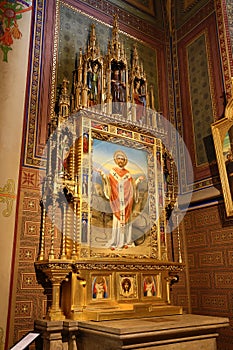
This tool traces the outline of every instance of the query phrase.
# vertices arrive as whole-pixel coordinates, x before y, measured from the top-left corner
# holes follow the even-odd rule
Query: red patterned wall
[[[182,242],[186,242],[187,247],[188,267],[190,290],[191,312],[197,314],[210,315],[224,317],[229,317],[231,325],[233,325],[233,246],[233,226],[231,220],[226,219],[223,202],[221,204],[195,210],[189,211],[184,218],[184,229],[182,233],[183,237]],[[183,305],[186,311],[188,310],[188,295],[186,290],[185,273],[183,273],[179,283],[173,287],[173,300],[175,304]],[[218,350],[228,350],[233,349],[233,332],[230,327],[221,331],[218,341]]]
[[[16,260],[15,265],[18,268],[14,275],[14,285],[16,286],[15,295],[15,299],[11,308],[11,324],[14,320],[14,326],[10,334],[9,339],[19,339],[30,330],[33,330],[34,326],[34,320],[38,318],[43,318],[46,312],[46,304],[47,298],[44,293],[44,289],[38,281],[38,277],[35,273],[34,263],[37,257],[40,232],[40,218],[41,214],[40,207],[40,200],[41,196],[39,171],[23,167],[22,169],[21,182],[21,187],[19,203],[18,232]],[[48,235],[48,225],[46,231]]]

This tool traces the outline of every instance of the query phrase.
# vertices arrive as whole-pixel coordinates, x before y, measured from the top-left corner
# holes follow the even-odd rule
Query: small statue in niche
[[[139,105],[143,105],[143,103],[141,99],[140,86],[140,80],[136,78],[135,77],[134,84],[134,89],[133,94],[134,102]]]
[[[83,153],[88,153],[89,151],[89,137],[88,133],[84,133],[83,136]]]
[[[113,62],[112,66],[111,83],[111,89],[112,101],[114,104],[113,109],[113,113],[122,113],[122,109],[121,102],[126,102],[126,91],[125,78],[125,74],[124,67],[121,67],[117,64]]]
[[[89,68],[87,74],[87,83],[89,91],[89,103],[90,105],[94,105],[99,103],[100,87],[100,66],[98,62],[99,61],[94,61],[90,63],[89,64]]]
[[[145,81],[138,78],[135,78],[134,81],[133,100],[136,105],[137,105],[137,109],[136,116],[137,120],[139,120],[145,115],[146,101],[146,92]]]
[[[82,216],[82,230],[81,239],[82,243],[86,243],[87,242],[87,238],[88,224],[87,213],[83,213]]]
[[[141,100],[143,104],[144,107],[146,107],[146,84],[144,80],[141,80],[140,90],[141,94]]]
[[[89,195],[88,194],[88,175],[86,174],[83,175],[82,190],[82,194],[85,196]]]
[[[164,160],[164,171],[163,169],[164,174],[164,178],[165,192],[168,196],[169,186],[171,183],[171,160],[169,155],[166,151],[163,156]]]
[[[72,146],[72,136],[68,129],[66,127],[64,131],[61,135],[60,135],[58,147],[58,173],[63,176],[67,174],[68,172],[68,167],[70,151]]]

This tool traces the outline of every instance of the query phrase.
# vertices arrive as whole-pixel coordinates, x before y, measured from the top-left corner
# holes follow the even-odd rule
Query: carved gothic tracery
[[[120,114],[126,117],[127,111],[121,104],[129,102],[134,104],[138,107],[137,111],[132,111],[132,120],[147,123],[149,116],[146,116],[146,107],[154,110],[154,99],[153,86],[148,87],[146,74],[144,70],[142,62],[140,62],[136,45],[134,45],[132,55],[131,62],[128,61],[123,43],[119,39],[119,28],[117,18],[115,15],[112,32],[112,37],[108,44],[107,54],[103,56],[97,43],[96,33],[94,24],[92,24],[90,34],[89,41],[85,51],[80,47],[79,56],[76,60],[72,83],[71,96],[66,95],[68,81],[64,79],[58,105],[60,115],[67,116],[67,112],[73,113],[81,108],[86,108],[98,105],[107,113]],[[154,126],[155,121],[150,121],[150,125]],[[153,117],[155,119],[155,113]]]

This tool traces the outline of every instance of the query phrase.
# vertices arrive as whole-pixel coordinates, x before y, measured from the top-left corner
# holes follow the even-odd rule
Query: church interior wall
[[[155,89],[155,107],[173,123],[184,138],[192,158],[195,178],[193,201],[184,219],[181,230],[183,257],[187,267],[180,277],[179,283],[172,288],[172,296],[174,304],[183,306],[185,311],[201,314],[229,317],[232,323],[232,251],[229,247],[232,241],[232,233],[233,221],[226,217],[211,135],[210,124],[223,116],[225,104],[224,97],[230,96],[231,90],[230,78],[233,73],[230,63],[223,61],[223,57],[231,57],[229,50],[229,37],[219,40],[223,29],[219,26],[224,15],[220,0],[186,0],[174,2],[176,6],[172,11],[170,21],[175,21],[177,27],[175,33],[171,33],[160,17],[166,18],[166,5],[162,2],[149,2],[147,8],[138,1],[81,1],[67,0],[60,6],[60,22],[57,22],[56,12],[58,8],[55,1],[45,2],[38,0],[33,3],[31,43],[29,39],[31,12],[24,13],[20,23],[23,37],[14,44],[12,52],[8,52],[8,62],[1,62],[4,88],[0,94],[3,106],[2,133],[4,148],[1,153],[1,163],[5,165],[0,178],[1,186],[5,185],[9,179],[13,179],[15,184],[13,211],[9,217],[1,217],[4,240],[1,240],[1,268],[4,272],[4,297],[1,301],[4,305],[0,320],[0,327],[4,329],[6,344],[11,345],[33,328],[34,319],[44,318],[50,301],[51,285],[40,285],[40,276],[36,275],[34,265],[38,252],[41,210],[40,205],[41,190],[40,186],[41,170],[45,164],[42,156],[48,132],[48,120],[53,112],[57,88],[64,76],[70,80],[75,61],[75,54],[87,40],[90,24],[94,21],[102,51],[106,50],[106,44],[112,23],[112,13],[117,12],[121,31],[121,35],[129,51],[132,44],[136,42],[139,49],[139,55],[147,69]],[[219,349],[228,350],[233,342],[233,335],[230,330],[223,331],[219,338]],[[170,45],[169,38],[170,34],[177,45],[173,50],[173,61],[169,55]],[[45,236],[49,236],[50,222],[46,221]],[[197,82],[202,83],[205,88],[201,89]],[[28,69],[28,85],[25,83]],[[20,164],[21,142],[22,144],[22,156]],[[54,56],[54,45],[58,47]],[[13,226],[16,218],[15,234]],[[230,32],[233,24],[230,19]],[[10,153],[11,162],[7,161]],[[31,44],[28,57],[29,43]],[[12,258],[11,269],[9,262]]]
[[[15,257],[14,232],[15,226],[15,219],[19,212],[16,204],[18,196],[18,180],[21,154],[22,138],[22,134],[24,119],[24,102],[27,97],[26,93],[27,85],[28,56],[29,50],[31,19],[31,8],[29,5],[24,8],[28,10],[22,15],[18,14],[18,21],[15,22],[20,32],[19,37],[13,38],[13,45],[5,45],[1,39],[1,49],[0,70],[1,80],[0,103],[1,107],[0,112],[0,132],[1,146],[0,159],[1,163],[0,182],[0,227],[1,225],[0,256],[1,294],[0,303],[0,349],[5,340],[8,316],[9,296],[12,291],[11,279],[13,262]],[[14,4],[10,4],[14,9]],[[1,11],[2,16],[2,6]]]

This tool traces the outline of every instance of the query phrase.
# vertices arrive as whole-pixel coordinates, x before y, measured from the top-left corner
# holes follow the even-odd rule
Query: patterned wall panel
[[[212,313],[216,312],[219,313],[228,313],[228,304],[229,306],[228,300],[228,296],[222,293],[222,294],[209,295],[211,294],[209,293],[205,293],[201,294],[201,303],[200,303],[204,310],[208,310],[211,308]]]
[[[215,205],[205,208],[189,211],[184,218],[184,230],[185,240],[187,243],[188,265],[190,288],[190,297],[186,301],[188,306],[188,300],[190,299],[193,313],[216,316],[229,317],[231,323],[233,326],[233,274],[232,270],[233,254],[233,234],[232,227],[226,222],[224,214],[224,203],[219,206]],[[221,331],[218,341],[219,345],[218,350],[230,350],[233,343],[233,332],[230,327]],[[173,290],[173,297],[176,302],[185,300],[185,289],[178,285]],[[199,246],[193,239],[194,236],[204,237],[205,244]],[[190,229],[190,221],[193,225]]]
[[[224,271],[220,272],[216,272],[215,277],[215,284],[216,288],[225,289],[231,289],[233,285],[233,273],[228,271],[224,272]]]
[[[176,14],[177,22],[177,28],[178,28],[184,24],[186,22],[196,16],[194,15],[197,14],[201,8],[203,8],[207,3],[208,5],[209,0],[177,0],[179,1],[175,1]]]
[[[188,71],[188,79],[190,88],[190,92],[192,115],[192,124],[194,129],[194,133],[196,156],[196,162],[197,166],[208,161],[204,140],[211,134],[210,124],[213,123],[213,111],[211,97],[209,76],[211,75],[208,66],[208,59],[205,34],[202,34],[187,46]]]
[[[139,9],[152,15],[155,16],[155,2],[152,0],[145,1],[143,0],[126,0],[128,3],[138,8]]]
[[[227,16],[226,4],[225,0],[215,0],[216,15],[217,23],[217,27],[219,39],[219,46],[220,52],[222,59],[223,72],[224,80],[224,86],[225,88],[224,95],[227,100],[231,95],[232,89],[231,78],[233,75],[233,64],[232,55],[231,40],[229,32]]]
[[[215,266],[221,266],[223,267],[225,263],[224,258],[224,252],[220,251],[218,252],[213,252],[215,253],[210,252],[200,253],[199,256],[199,261],[200,267]]]
[[[226,5],[227,13],[229,28],[230,39],[232,51],[233,54],[233,10],[232,1],[230,0],[226,0]]]
[[[126,18],[129,17],[128,14],[133,14],[137,22],[140,22],[140,18],[154,25],[156,24],[156,27],[163,28],[163,19],[161,15],[162,2],[158,1],[150,0],[94,0],[79,0],[79,2],[83,2],[85,5],[87,4],[94,9],[98,8],[99,11],[103,11],[105,13],[120,14],[120,16],[125,15]],[[129,18],[129,23],[131,26],[131,18]],[[145,32],[147,32],[147,28],[144,28]],[[72,1],[74,4],[75,0]]]
[[[44,294],[44,287],[38,282],[40,277],[35,273],[34,263],[37,257],[40,231],[40,218],[41,214],[40,209],[40,199],[41,195],[40,190],[39,171],[27,168],[22,168],[20,200],[19,203],[18,234],[19,232],[18,249],[19,253],[17,257],[17,274],[15,277],[16,292],[15,309],[12,309],[12,324],[14,321],[14,337],[15,341],[19,339],[34,327],[34,319],[41,318],[45,315],[46,310],[45,305],[49,305]],[[47,238],[49,236],[49,223],[48,221],[45,232]],[[50,288],[50,286],[43,286],[46,288]]]
[[[218,43],[216,35],[212,28],[216,28],[216,23],[215,16],[210,14],[199,26],[193,28],[187,35],[179,38],[178,49],[178,57],[180,77],[180,87],[181,104],[184,138],[192,159],[194,170],[194,177],[196,181],[202,181],[209,177],[209,183],[198,184],[193,188],[197,189],[211,184],[213,176],[217,176],[217,167],[214,166],[215,158],[214,148],[210,125],[222,115],[224,105],[221,66],[220,56],[218,54]]]
[[[227,253],[228,261],[229,266],[233,266],[233,250],[229,250]]]
[[[211,243],[214,245],[223,245],[232,244],[233,236],[233,229],[231,228],[227,228],[223,229],[219,228],[220,229],[213,230],[210,231],[210,235]]]
[[[193,288],[198,288],[196,287],[203,288],[210,288],[211,284],[211,275],[207,272],[202,272],[197,273],[190,273],[190,284],[192,287]]]
[[[197,227],[199,228],[197,229],[204,228],[206,229],[207,226],[212,227],[213,227],[214,224],[218,224],[218,216],[217,218],[215,212],[214,212],[211,214],[210,212],[207,216],[205,211],[198,211],[198,212],[193,218],[193,220],[192,220],[196,228]]]
[[[191,234],[187,239],[187,246],[190,247],[206,247],[207,245],[207,237],[205,235],[198,233],[194,233],[196,234]]]

